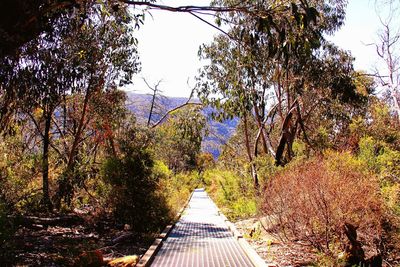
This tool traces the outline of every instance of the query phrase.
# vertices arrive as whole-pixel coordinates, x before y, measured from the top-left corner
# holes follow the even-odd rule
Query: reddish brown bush
[[[349,241],[344,232],[345,224],[354,225],[357,229],[358,239],[366,252],[374,252],[381,238],[381,217],[383,213],[383,207],[379,193],[379,186],[375,177],[366,173],[365,169],[349,154],[329,153],[323,157],[319,157],[306,161],[298,162],[286,168],[272,178],[266,186],[263,210],[267,216],[276,226],[281,238],[292,240],[297,239],[308,241],[317,249],[331,256],[337,256],[340,252],[345,251],[346,244]]]

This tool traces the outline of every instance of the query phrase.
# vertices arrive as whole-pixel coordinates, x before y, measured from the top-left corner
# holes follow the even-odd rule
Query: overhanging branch
[[[146,1],[137,1],[125,0],[121,0],[119,1],[130,5],[139,6],[149,7],[151,9],[155,9],[164,10],[172,12],[184,12],[188,13],[193,12],[202,12],[206,11],[217,12],[228,12],[237,11],[249,13],[251,12],[248,6],[242,6],[236,5],[227,7],[217,6],[195,6],[191,5],[185,6],[179,6],[175,7],[166,5],[162,5],[153,3]]]

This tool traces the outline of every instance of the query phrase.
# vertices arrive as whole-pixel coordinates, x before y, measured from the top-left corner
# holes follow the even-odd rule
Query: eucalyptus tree
[[[76,180],[76,165],[79,160],[78,155],[83,140],[83,134],[92,120],[93,103],[97,96],[103,91],[115,90],[116,86],[122,86],[131,82],[131,78],[133,74],[139,71],[138,57],[136,47],[137,41],[134,37],[133,18],[125,6],[120,6],[116,9],[114,5],[105,1],[99,1],[94,4],[89,4],[85,8],[85,16],[77,32],[68,39],[76,57],[74,63],[74,69],[78,69],[80,73],[80,78],[72,89],[71,94],[81,98],[78,116],[71,120],[71,135],[68,150],[65,170],[63,174],[59,179],[59,185],[56,198],[58,207],[62,198],[69,204],[74,191]],[[77,109],[74,102],[72,108],[72,112]],[[113,103],[112,102],[102,104],[109,105]],[[111,114],[109,111],[104,114]],[[112,139],[110,139],[112,149]]]
[[[96,3],[88,2],[73,10],[74,12],[59,16],[52,26],[52,30],[26,44],[18,56],[18,60],[11,64],[8,71],[1,71],[2,79],[0,83],[2,100],[11,99],[21,95],[20,101],[14,101],[15,109],[29,115],[36,126],[38,132],[42,137],[43,202],[50,208],[49,185],[49,147],[56,151],[65,168],[58,180],[59,185],[56,196],[56,203],[58,207],[62,198],[68,203],[73,192],[75,183],[74,179],[79,150],[83,140],[83,133],[87,127],[92,117],[89,113],[94,97],[103,91],[112,90],[118,85],[123,85],[130,82],[132,75],[139,70],[138,58],[136,48],[136,40],[133,35],[132,17],[125,5],[117,8],[106,1],[97,1]],[[53,139],[62,140],[62,147],[56,145]],[[40,116],[33,116],[34,110],[40,110]],[[61,126],[57,121],[59,116],[63,117]]]
[[[67,62],[66,58],[70,56],[64,45],[63,35],[71,30],[68,24],[64,23],[64,18],[60,18],[54,31],[50,34],[46,34],[30,42],[21,52],[17,61],[11,67],[8,71],[2,71],[2,77],[1,86],[4,90],[3,99],[12,98],[18,96],[17,101],[14,101],[15,109],[20,113],[27,114],[30,118],[42,140],[42,158],[43,203],[47,208],[51,208],[49,189],[49,148],[51,144],[51,122],[53,114],[62,101],[61,96],[67,92],[73,84],[74,79],[76,79],[75,72]],[[22,116],[17,113],[14,117],[17,119]],[[58,149],[53,146],[54,150],[62,155]],[[30,94],[26,94],[29,90]]]
[[[202,141],[207,131],[207,122],[205,117],[201,112],[201,106],[196,105],[194,106],[186,106],[176,110],[169,114],[165,121],[156,128],[156,138],[157,142],[155,146],[156,155],[162,159],[168,166],[172,170],[176,172],[192,170],[196,168],[196,161],[199,154],[200,154]]]
[[[382,0],[376,0],[376,5],[377,13],[381,23],[381,28],[378,34],[378,42],[373,45],[375,45],[377,54],[381,60],[382,64],[375,69],[377,78],[382,87],[387,91],[390,104],[397,115],[398,120],[400,123],[400,45],[400,25],[399,27],[400,20],[399,18],[400,14],[400,4],[398,1],[390,0],[386,1]]]
[[[43,33],[50,33],[52,30],[52,26],[53,21],[63,15],[71,13],[75,8],[97,2],[94,0],[37,0],[33,1],[17,0],[4,0],[0,2],[0,58],[4,56],[17,55],[19,48],[28,42],[36,38]],[[199,6],[190,5],[184,6],[179,6],[165,5],[154,0],[108,0],[107,3],[117,9],[120,4],[129,5],[135,9],[144,9],[148,10],[159,9],[177,13],[188,13],[197,16],[206,13],[213,15],[216,12],[237,12],[251,14],[257,16],[256,4],[252,1],[243,1],[231,3],[227,1],[226,5],[218,6],[203,5]],[[143,18],[142,14],[139,18],[139,20]]]
[[[220,13],[217,22],[225,25],[226,31],[215,38],[213,43],[203,46],[199,53],[201,58],[208,59],[210,63],[204,67],[199,76],[197,85],[199,96],[205,103],[218,109],[217,117],[224,118],[239,116],[245,123],[250,118],[254,119],[258,127],[255,144],[251,153],[249,141],[246,141],[249,161],[252,161],[259,151],[258,144],[261,140],[263,153],[274,155],[277,165],[283,164],[292,158],[292,145],[295,137],[302,132],[304,137],[308,141],[303,115],[305,102],[312,100],[319,105],[317,94],[340,98],[345,93],[353,97],[355,88],[352,84],[352,60],[350,56],[340,56],[341,51],[332,48],[322,36],[332,33],[343,23],[346,1],[287,1],[256,1],[258,14],[267,14],[256,17],[238,13]],[[222,1],[213,1],[217,5],[229,4],[234,5],[233,1]],[[334,61],[330,67],[324,65],[326,56]],[[340,71],[341,75],[336,80],[334,76],[335,71]],[[256,188],[258,183],[256,173],[253,177]],[[332,77],[329,81],[320,78],[325,76]],[[308,95],[311,99],[305,100]]]

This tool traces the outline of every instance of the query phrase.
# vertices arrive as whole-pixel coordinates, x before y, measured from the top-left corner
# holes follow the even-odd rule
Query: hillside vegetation
[[[326,36],[333,34],[345,23],[347,0],[258,1],[214,0],[209,7],[168,7],[153,1],[38,1],[30,2],[0,3],[22,18],[0,19],[0,261],[3,265],[62,266],[102,266],[103,260],[128,255],[142,255],[155,237],[168,224],[174,222],[177,214],[195,188],[204,187],[224,213],[233,221],[252,219],[259,223],[248,235],[249,239],[258,239],[262,230],[286,245],[295,244],[312,256],[309,260],[297,265],[316,266],[396,266],[400,264],[400,132],[399,36],[390,37],[399,28],[382,20],[384,30],[377,45],[383,68],[372,74],[354,69],[352,55],[327,40]],[[124,90],[141,71],[136,35],[149,11],[139,6],[200,15],[211,12],[216,27],[222,30],[210,43],[202,45],[198,54],[204,65],[199,71],[191,100],[163,98],[156,89],[151,96],[128,94]],[[378,7],[389,8],[396,18],[396,1],[376,1]],[[273,243],[268,241],[265,250]]]

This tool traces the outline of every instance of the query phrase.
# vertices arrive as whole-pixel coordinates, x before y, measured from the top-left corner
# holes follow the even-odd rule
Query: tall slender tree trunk
[[[85,121],[87,116],[89,101],[93,93],[102,89],[104,84],[104,78],[99,81],[95,87],[94,83],[95,83],[94,77],[91,77],[85,95],[83,103],[82,112],[79,120],[77,126],[74,136],[70,151],[68,156],[67,165],[64,172],[66,176],[64,180],[59,183],[56,201],[55,205],[58,210],[61,206],[61,201],[66,195],[69,191],[73,190],[72,178],[71,177],[76,167],[76,160],[80,142],[81,142],[82,133],[84,130],[86,125]],[[69,193],[73,196],[73,191]],[[69,205],[69,201],[67,201],[68,206]]]
[[[59,181],[58,189],[57,194],[55,205],[56,209],[60,209],[62,199],[67,198],[67,205],[69,205],[69,200],[68,194],[73,194],[73,192],[67,192],[73,190],[72,180],[71,175],[72,177],[76,164],[76,160],[77,152],[79,145],[80,140],[81,142],[81,136],[84,126],[84,125],[90,94],[89,88],[86,92],[83,105],[82,112],[81,116],[78,123],[71,148],[69,152],[67,163],[64,173],[65,176],[63,180]]]
[[[43,137],[43,148],[42,167],[42,171],[43,193],[43,203],[46,209],[51,210],[52,208],[52,204],[50,199],[49,190],[49,150],[50,138],[51,116],[51,112],[48,112],[45,119],[45,127]]]
[[[67,108],[66,95],[64,91],[63,98],[63,104],[62,102],[63,106],[63,134],[65,137],[67,130]]]
[[[251,168],[252,175],[254,187],[257,193],[259,189],[259,181],[256,166],[253,159],[251,151],[249,133],[248,126],[247,115],[244,115],[243,119],[244,125],[245,144],[248,157]]]
[[[259,128],[260,129],[263,127],[262,122],[263,124],[262,120],[261,115],[259,111],[257,106],[255,104],[254,106],[254,111],[256,118],[257,125]],[[268,154],[269,151],[267,146],[267,142],[264,133],[263,135],[263,131],[261,131],[261,137],[263,150],[265,154]]]
[[[156,94],[157,90],[155,89],[153,92],[152,100],[151,105],[151,106],[148,119],[147,125],[149,128],[151,121],[152,115],[155,103],[156,98]]]
[[[263,149],[264,153],[266,154],[270,153],[273,157],[275,157],[275,153],[274,149],[273,149],[269,138],[265,128],[263,124],[262,117],[257,106],[255,104],[254,109],[254,113],[257,125],[260,131],[260,136],[262,141]],[[256,138],[259,139],[259,137]]]
[[[397,115],[399,121],[400,123],[400,106],[398,96],[397,98],[396,93],[398,94],[400,93],[394,92],[392,93],[392,97],[394,104],[394,105]]]

